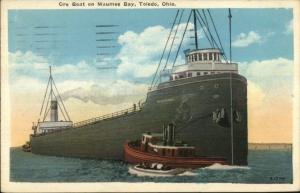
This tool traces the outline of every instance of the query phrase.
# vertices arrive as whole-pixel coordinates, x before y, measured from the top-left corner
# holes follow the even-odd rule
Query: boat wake
[[[196,176],[199,174],[192,171],[186,171],[180,174],[177,175],[179,176]]]
[[[248,166],[244,166],[228,165],[224,165],[217,163],[216,163],[212,165],[207,167],[202,168],[202,169],[217,170],[233,170],[238,169],[247,170],[252,169]]]

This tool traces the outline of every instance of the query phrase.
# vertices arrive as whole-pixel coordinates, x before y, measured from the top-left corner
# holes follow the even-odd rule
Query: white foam
[[[195,173],[191,171],[186,171],[183,173],[177,175],[180,176],[197,176],[198,174],[199,173]]]
[[[221,170],[230,170],[239,169],[243,169],[247,170],[252,169],[248,166],[244,166],[228,165],[224,165],[217,163],[216,163],[212,165],[201,169]]]

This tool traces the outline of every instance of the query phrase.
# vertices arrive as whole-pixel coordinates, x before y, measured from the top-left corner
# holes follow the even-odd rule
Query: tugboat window
[[[202,59],[202,55],[200,54],[198,54],[198,57],[201,62]]]
[[[203,54],[204,60],[207,60],[207,54],[205,53]]]
[[[209,72],[204,72],[204,75],[207,75],[208,73]]]
[[[197,76],[200,76],[202,74],[199,72],[197,72]]]
[[[212,53],[209,53],[209,60],[212,60]]]
[[[192,77],[192,73],[188,73],[188,77]]]

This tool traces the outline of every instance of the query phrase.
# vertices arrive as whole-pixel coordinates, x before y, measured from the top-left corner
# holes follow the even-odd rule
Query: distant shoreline
[[[292,144],[290,143],[248,143],[248,149],[251,150],[292,150]]]

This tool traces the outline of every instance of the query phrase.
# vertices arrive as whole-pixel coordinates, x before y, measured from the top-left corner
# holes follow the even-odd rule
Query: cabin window
[[[179,78],[184,78],[184,76],[183,75],[179,75]]]
[[[202,74],[199,72],[197,72],[197,76],[200,76]]]
[[[195,61],[198,61],[197,54],[194,54],[194,57]]]
[[[214,60],[217,60],[217,53],[214,53]]]
[[[212,60],[212,53],[209,53],[209,60]]]
[[[192,73],[190,71],[188,74],[188,77],[192,77]]]
[[[207,54],[205,53],[203,54],[204,60],[207,60]]]
[[[209,72],[204,72],[204,75],[207,75],[208,73]]]
[[[202,59],[202,54],[198,54],[198,57],[201,62]]]
[[[211,72],[211,74],[215,74],[215,72]]]

